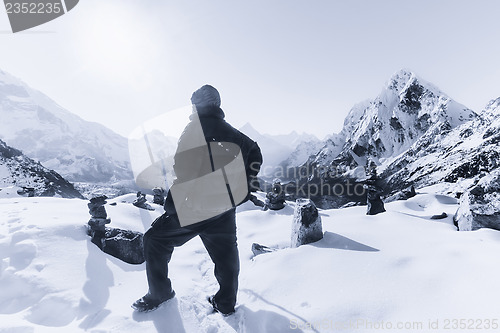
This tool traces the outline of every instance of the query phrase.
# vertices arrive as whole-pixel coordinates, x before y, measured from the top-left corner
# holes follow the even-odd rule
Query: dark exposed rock
[[[294,214],[292,226],[291,247],[298,247],[298,246],[315,242],[323,238],[322,225],[321,218],[315,205],[310,199],[297,199]]]
[[[460,137],[463,139],[470,137],[473,133],[473,130],[471,128],[467,128],[465,129],[460,133]]]
[[[90,231],[91,241],[96,245],[104,252],[118,259],[130,264],[140,264],[144,262],[143,239],[143,234],[139,232],[115,228],[108,228],[106,227],[104,232],[94,230]]]
[[[133,202],[132,204],[137,207],[140,208],[148,210],[155,210],[154,208],[150,206],[147,202],[146,195],[144,194],[140,191],[137,192],[137,197]]]
[[[480,152],[478,155],[473,156],[470,160],[464,162],[450,172],[444,179],[444,181],[449,182],[456,182],[460,178],[471,178],[477,175],[482,171],[486,171],[488,172],[498,167],[500,162],[500,152],[493,150],[488,150]]]
[[[161,205],[163,206],[164,204],[166,193],[164,189],[160,187],[155,187],[157,188],[153,188],[153,195],[154,193],[153,202],[155,204]]]
[[[390,120],[390,124],[393,129],[395,130],[399,130],[403,129],[402,125],[401,124],[397,118],[396,117],[392,117]]]
[[[356,155],[360,156],[365,154],[368,150],[367,148],[358,144],[357,144],[353,147],[353,151]]]
[[[484,132],[486,133],[484,133],[482,138],[485,139],[486,139],[494,135],[494,134],[498,134],[500,130],[500,129],[496,128],[489,128],[489,129]]]
[[[420,116],[415,124],[416,129],[419,131],[424,132],[428,130],[430,126],[430,118],[431,118],[429,114],[426,113],[421,116]]]
[[[386,211],[384,207],[384,204],[380,197],[380,193],[379,190],[371,186],[368,186],[367,191],[367,215],[375,215]]]
[[[448,217],[447,213],[443,212],[443,213],[436,215],[431,216],[431,219],[435,220],[447,218]]]
[[[408,188],[403,190],[402,193],[405,197],[407,199],[414,197],[417,194],[414,186],[413,185]]]
[[[409,113],[418,113],[418,111],[421,107],[420,99],[424,91],[424,87],[415,80],[406,91],[405,95],[401,102],[403,111],[404,109]]]
[[[28,189],[21,195],[36,196],[60,196],[66,198],[79,198],[83,199],[83,196],[75,189],[73,185],[56,172],[46,168],[39,163],[28,157],[19,150],[8,146],[4,141],[0,140],[0,165],[5,166],[8,171],[7,176],[0,180],[5,184],[9,184]]]
[[[266,253],[269,253],[274,251],[275,250],[268,247],[257,243],[253,243],[251,248],[252,252],[254,255],[255,256]]]

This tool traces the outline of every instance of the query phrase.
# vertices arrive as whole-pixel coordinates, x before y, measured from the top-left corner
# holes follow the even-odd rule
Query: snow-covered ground
[[[208,314],[210,308],[204,298],[217,290],[212,264],[200,240],[196,238],[175,251],[169,268],[177,297],[154,312],[145,314],[135,313],[129,306],[147,291],[144,265],[128,265],[101,252],[86,236],[84,226],[89,217],[85,200],[73,199],[5,196],[0,201],[0,332],[18,333],[31,332],[235,332],[378,332],[388,330],[399,332],[455,332],[454,327],[479,328],[483,331],[497,331],[491,328],[499,325],[500,267],[497,263],[500,250],[500,232],[486,229],[470,232],[457,232],[451,219],[457,207],[456,200],[423,189],[419,195],[407,201],[394,202],[386,205],[387,212],[376,216],[365,216],[365,207],[321,211],[325,239],[316,243],[292,249],[289,245],[293,210],[292,204],[278,212],[260,210],[248,203],[240,207],[237,218],[241,268],[237,313],[227,319],[218,314]],[[141,210],[128,203],[135,195],[112,199],[116,206],[106,206],[113,226],[143,231],[162,210],[159,206],[156,212]],[[274,252],[253,257],[250,246],[255,242],[280,249]],[[446,212],[450,217],[443,220],[431,220],[429,216]]]

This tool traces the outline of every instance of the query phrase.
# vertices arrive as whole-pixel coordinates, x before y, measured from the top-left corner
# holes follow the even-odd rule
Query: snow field
[[[0,199],[0,332],[159,332],[378,332],[368,324],[422,323],[422,329],[399,330],[406,332],[424,332],[430,320],[439,320],[439,331],[450,332],[443,327],[446,319],[498,319],[498,302],[500,291],[495,287],[500,277],[500,268],[495,264],[500,248],[500,232],[486,229],[470,232],[457,232],[451,220],[457,206],[455,199],[434,193],[422,193],[437,190],[435,186],[407,201],[398,201],[386,205],[387,212],[376,216],[366,216],[364,207],[320,211],[325,234],[323,241],[293,249],[289,248],[293,203],[280,212],[262,211],[247,203],[238,208],[237,218],[241,268],[237,313],[227,318],[211,313],[205,298],[217,290],[212,263],[200,240],[196,238],[175,250],[170,266],[170,274],[177,296],[154,312],[143,314],[135,313],[129,305],[148,291],[144,265],[128,265],[103,253],[88,239],[83,226],[89,219],[87,201],[77,199],[12,197]],[[143,231],[163,210],[160,206],[153,212],[138,209],[129,203],[135,198],[133,194],[107,201],[118,202],[116,206],[105,205],[113,226]],[[279,249],[274,252],[253,257],[250,246],[254,242]],[[449,217],[443,220],[430,220],[430,216],[446,212]]]

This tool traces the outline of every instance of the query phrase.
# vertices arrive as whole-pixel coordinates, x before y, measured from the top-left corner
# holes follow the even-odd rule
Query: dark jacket
[[[197,109],[197,117],[191,116],[191,121],[186,127],[178,142],[178,147],[174,162],[174,169],[176,176],[176,182],[185,182],[213,171],[214,169],[212,157],[205,156],[207,151],[211,155],[214,151],[201,146],[198,153],[193,154],[193,149],[186,149],[191,147],[193,141],[200,141],[204,138],[192,138],[200,132],[197,130],[201,122],[205,143],[231,143],[238,147],[241,152],[245,168],[249,193],[259,189],[259,183],[257,177],[262,161],[262,155],[258,144],[247,136],[236,129],[224,120],[225,114],[219,107],[212,106]],[[164,205],[167,214],[175,214],[175,209],[170,190]],[[198,117],[200,123],[196,122]]]

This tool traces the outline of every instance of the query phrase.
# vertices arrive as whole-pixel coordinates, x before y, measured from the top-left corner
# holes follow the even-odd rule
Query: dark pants
[[[144,254],[146,262],[146,270],[149,287],[149,292],[152,298],[159,300],[168,298],[172,293],[171,281],[168,277],[168,267],[174,248],[182,245],[195,236],[199,235],[215,266],[214,272],[220,288],[214,297],[220,311],[227,312],[233,311],[236,301],[236,296],[238,287],[239,259],[236,236],[235,211],[234,209],[212,219],[192,225],[181,227],[176,215],[168,216],[164,214],[158,218],[144,236]]]

